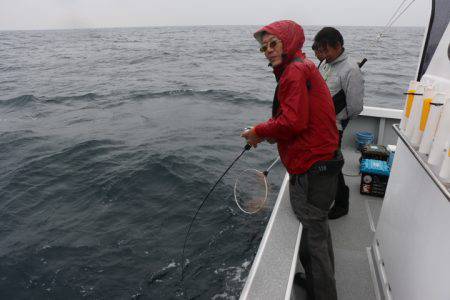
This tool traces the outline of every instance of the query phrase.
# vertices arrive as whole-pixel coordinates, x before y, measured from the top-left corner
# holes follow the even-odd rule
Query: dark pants
[[[310,172],[298,175],[291,175],[290,184],[290,199],[292,208],[303,226],[299,257],[305,271],[308,296],[315,300],[333,300],[337,299],[336,286],[334,276],[334,256],[330,231],[328,221],[328,213],[335,196],[338,173],[342,166],[342,163],[338,169]]]
[[[341,207],[347,209],[349,208],[349,189],[345,182],[344,176],[341,170],[338,175],[338,180],[336,194],[334,205],[334,206]],[[346,120],[346,121],[342,123],[343,130],[339,132],[339,147],[341,148],[342,139],[343,135],[343,131],[348,124],[348,120]]]

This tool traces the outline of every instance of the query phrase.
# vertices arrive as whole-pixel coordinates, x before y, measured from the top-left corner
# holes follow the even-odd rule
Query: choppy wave
[[[172,90],[157,92],[149,92],[135,93],[131,95],[132,99],[142,100],[145,99],[161,98],[168,97],[172,98],[189,96],[190,97],[195,97],[201,99],[206,99],[216,101],[221,101],[233,104],[244,105],[258,104],[262,104],[267,105],[268,101],[257,98],[253,95],[249,93],[243,92],[239,92],[227,90],[215,90],[211,89],[205,90],[183,89],[179,89],[177,90]]]
[[[101,97],[102,96],[95,93],[85,93],[87,94],[68,96],[60,96],[47,99],[46,102],[62,103],[66,102],[75,101],[92,101],[97,99]]]
[[[183,89],[177,89],[158,92],[147,91],[143,92],[134,92],[129,95],[131,100],[144,100],[162,98],[168,98],[175,99],[178,97],[189,97],[197,100],[218,101],[224,102],[237,105],[267,105],[269,101],[260,99],[249,93],[226,90],[205,90]],[[97,100],[104,98],[104,96],[94,93],[85,93],[87,94],[68,96],[58,96],[49,98],[45,97],[37,97],[33,95],[24,95],[6,100],[0,101],[0,107],[12,109],[19,109],[29,107],[35,105],[52,104],[50,103],[61,104],[69,104],[78,102],[93,103]],[[118,107],[124,105],[127,98],[127,96],[123,95],[123,101],[116,101],[104,102],[103,105],[108,108]]]
[[[158,55],[146,55],[144,56],[136,59],[132,59],[129,63],[131,65],[140,64],[148,61],[154,59],[158,59]]]
[[[0,101],[0,106],[6,107],[9,108],[20,108],[33,104],[39,103],[42,101],[41,100],[33,95],[24,95],[5,100]]]
[[[4,100],[0,100],[0,107],[12,108],[16,108],[18,109],[34,105],[52,103],[67,103],[73,101],[92,101],[98,99],[100,96],[94,93],[85,93],[87,94],[68,96],[58,96],[50,98],[44,97],[39,97],[32,95],[23,95],[13,98]]]

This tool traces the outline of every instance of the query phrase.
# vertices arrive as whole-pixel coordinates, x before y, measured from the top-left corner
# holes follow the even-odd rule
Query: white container
[[[434,98],[431,104],[427,122],[422,138],[419,149],[419,152],[425,154],[430,154],[431,147],[435,137],[438,124],[441,116],[441,112],[443,111],[443,104],[445,103],[445,99],[446,95],[443,93],[437,93]]]
[[[433,141],[430,152],[428,162],[429,163],[436,166],[440,166],[444,158],[445,153],[446,146],[445,148],[445,143],[450,140],[450,99],[448,94],[446,97],[445,103],[442,110],[440,119],[437,128],[434,140]]]
[[[406,97],[405,102],[404,108],[400,125],[400,129],[404,132],[406,129],[407,124],[409,119],[412,106],[412,105],[414,101],[416,90],[419,83],[419,82],[415,81],[411,81],[409,85],[409,86]]]
[[[423,133],[426,127],[426,123],[429,115],[431,103],[435,95],[434,87],[432,85],[425,87],[425,89],[421,100],[420,107],[419,118],[417,119],[417,123],[414,127],[414,131],[411,140],[411,144],[415,147],[419,147],[422,139]]]
[[[450,183],[450,149],[448,141],[446,144],[446,154],[443,160],[442,166],[440,171],[439,176],[443,182],[447,184]]]
[[[414,97],[414,101],[413,101],[408,121],[406,127],[405,131],[405,135],[408,139],[410,142],[412,138],[416,129],[416,126],[418,129],[420,120],[423,96],[424,91],[425,87],[423,84],[419,83],[418,82],[416,90],[416,94]],[[418,94],[422,94],[423,95],[418,95]]]

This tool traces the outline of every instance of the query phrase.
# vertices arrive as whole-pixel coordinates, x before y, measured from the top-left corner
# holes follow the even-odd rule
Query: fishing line
[[[402,7],[406,2],[408,0],[403,0],[392,15],[391,17],[385,25],[384,28],[388,27],[389,26],[391,22],[398,13]]]
[[[368,45],[368,46],[362,49],[363,61],[359,63],[358,64],[360,68],[361,68],[363,64],[368,60],[365,57],[371,56],[367,54],[367,49],[372,49],[379,47],[381,39],[383,36],[394,24],[408,9],[416,0],[411,0],[405,7],[405,3],[409,0],[403,0],[391,16],[386,24],[374,39],[369,40]]]
[[[184,241],[182,253],[181,270],[181,280],[182,282],[184,278],[185,262],[185,249],[189,234],[193,224],[200,210],[210,195],[214,190],[218,184],[221,180],[232,167],[242,156],[245,152],[251,149],[251,145],[247,143],[242,151],[234,160],[225,171],[219,178],[212,187],[207,194],[203,199],[200,205],[197,209],[191,221],[186,234]]]
[[[392,22],[390,26],[392,26],[403,14],[416,0],[412,0],[402,11]]]
[[[391,17],[383,30],[383,31],[378,34],[377,41],[379,41],[379,40],[386,31],[403,15],[406,11],[416,0],[412,0],[408,5],[404,6],[402,11],[399,13],[400,10],[404,4],[408,0],[403,0],[403,2],[399,5],[397,9]]]

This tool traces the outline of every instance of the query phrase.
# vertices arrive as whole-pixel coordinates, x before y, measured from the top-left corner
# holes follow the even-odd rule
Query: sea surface
[[[0,299],[237,299],[250,269],[284,174],[283,166],[277,165],[269,175],[271,189],[267,207],[261,213],[250,216],[239,211],[233,200],[233,186],[237,174],[245,168],[265,169],[277,155],[274,145],[264,144],[246,154],[223,180],[200,212],[192,230],[186,249],[187,267],[184,281],[180,282],[181,251],[187,227],[201,200],[228,165],[241,152],[244,142],[239,136],[242,128],[266,120],[270,113],[275,80],[252,34],[259,26],[207,26],[203,27],[170,27],[0,32]],[[369,60],[363,68],[366,82],[366,105],[403,108],[403,93],[415,75],[424,32],[424,28],[392,28],[378,42],[376,38],[382,27],[341,27],[347,51],[358,60],[365,57]],[[306,27],[305,52],[312,58],[311,40],[320,27]]]

